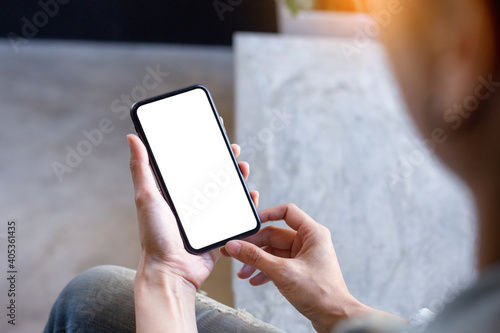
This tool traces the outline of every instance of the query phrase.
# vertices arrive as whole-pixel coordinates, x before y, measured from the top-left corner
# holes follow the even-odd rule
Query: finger
[[[273,249],[269,252],[272,254],[278,257],[285,258],[292,258],[291,253],[291,249],[283,249],[271,248]]]
[[[252,266],[245,264],[244,264],[237,274],[238,277],[242,279],[244,279],[248,278],[252,275],[253,275],[256,270],[256,268]],[[264,246],[266,247],[262,247],[263,250],[269,253],[274,254],[274,249],[268,246]]]
[[[270,226],[263,228],[255,234],[245,238],[244,241],[251,243],[259,247],[263,247],[268,246],[272,248],[289,250],[294,242],[296,235],[296,231],[292,230],[292,229],[273,226]]]
[[[213,262],[216,263],[218,260],[221,254],[219,250],[218,252],[217,249],[213,249],[215,250],[212,250],[207,253],[210,257]]]
[[[131,155],[130,160],[130,167],[136,195],[147,193],[153,196],[160,195],[151,171],[149,165],[148,153],[144,145],[138,136],[130,133],[127,137]]]
[[[291,255],[291,250],[289,249],[281,249],[268,246],[265,246],[261,248],[263,249],[267,252],[275,256],[277,256],[283,258],[291,258],[290,253]]]
[[[285,264],[281,258],[273,256],[262,249],[248,242],[238,240],[236,241],[231,241],[226,244],[226,251],[234,258],[245,264],[252,266],[269,276],[272,279],[277,268],[281,268],[281,266]]]
[[[269,221],[273,221],[284,220],[293,230],[298,230],[300,226],[304,224],[308,224],[317,223],[313,219],[294,204],[289,203],[266,209],[259,212],[259,215],[262,223]]]
[[[259,286],[264,284],[270,281],[269,277],[265,274],[261,272],[260,273],[253,277],[249,280],[250,284],[254,286]]]
[[[283,258],[292,258],[291,253],[291,249],[284,249],[270,248],[270,250],[266,252],[268,252],[278,257]],[[224,247],[222,248],[220,248],[220,252],[223,256],[227,257],[231,257]],[[241,278],[245,278],[247,277],[242,277],[238,275]]]
[[[225,247],[222,247],[219,249],[221,254],[226,257],[231,257],[227,251],[226,251]]]
[[[246,182],[250,173],[250,167],[248,163],[244,161],[240,161],[242,162],[238,162],[238,165],[243,176]]]
[[[241,279],[246,279],[253,275],[256,270],[257,269],[252,266],[244,264],[240,270],[238,271],[237,276]]]
[[[240,146],[237,144],[233,144],[235,143],[231,144],[232,149],[235,156],[237,158],[239,157],[241,150]]]
[[[254,190],[253,190],[249,192],[251,193],[250,194],[254,203],[254,205],[257,209],[258,208],[259,202],[260,193],[258,191]]]

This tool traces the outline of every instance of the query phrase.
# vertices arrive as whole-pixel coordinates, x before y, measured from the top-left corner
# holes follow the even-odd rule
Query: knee
[[[135,275],[135,271],[126,268],[115,266],[107,265],[105,266],[97,266],[89,269],[76,276],[73,280],[69,282],[60,295],[68,302],[74,301],[81,302],[82,299],[88,302],[90,301],[99,303],[103,303],[106,299],[111,298],[114,294],[126,292],[133,286],[133,282]]]
[[[84,323],[98,322],[105,318],[109,318],[119,306],[125,307],[128,312],[133,311],[134,304],[133,289],[133,282],[135,275],[135,271],[125,268],[114,266],[99,266],[90,269],[76,276],[63,290],[56,301],[52,309],[47,326],[51,332],[66,331],[81,331],[80,326]]]
[[[79,274],[68,284],[66,288],[70,292],[74,289],[80,291],[98,288],[100,289],[105,286],[113,286],[123,284],[127,284],[135,278],[135,271],[124,267],[109,265],[101,265],[89,269]]]

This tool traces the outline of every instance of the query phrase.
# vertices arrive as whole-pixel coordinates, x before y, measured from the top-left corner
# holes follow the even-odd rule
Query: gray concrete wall
[[[233,57],[229,47],[204,47],[62,42],[28,42],[17,54],[6,40],[0,43],[0,235],[0,332],[41,332],[53,302],[66,283],[79,273],[95,265],[110,264],[136,269],[140,253],[133,190],[129,169],[129,151],[125,136],[135,131],[128,116],[127,95],[132,99],[156,95],[196,83],[203,83],[210,89],[221,114],[225,118],[228,131],[232,135]],[[18,240],[17,323],[15,329],[6,323],[7,282],[4,276],[6,269],[6,236],[8,219],[16,219]],[[81,131],[98,129],[102,119],[108,119],[112,130],[104,134],[101,143],[92,146],[92,151],[62,175],[60,182],[52,167],[53,161],[66,165],[67,146],[75,150],[87,139]],[[145,89],[154,87],[154,80],[143,81],[149,73],[148,68],[168,73],[154,89]]]
[[[237,35],[235,46],[236,78],[236,133],[243,150],[241,158],[250,161],[252,171],[248,188],[260,190],[260,209],[288,202],[295,203],[317,221],[329,227],[346,282],[352,294],[368,305],[406,317],[424,306],[436,311],[474,276],[474,213],[467,191],[422,145],[409,120],[388,66],[383,47],[373,41],[363,46],[349,58],[344,51],[349,46],[357,47],[354,40],[251,34]],[[314,332],[310,324],[283,299],[271,283],[263,287],[254,287],[234,276],[233,282],[237,306],[245,308],[260,318],[290,332]],[[233,263],[234,274],[242,264]]]

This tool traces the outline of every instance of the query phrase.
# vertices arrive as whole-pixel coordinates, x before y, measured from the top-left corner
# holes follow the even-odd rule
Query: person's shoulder
[[[442,313],[438,315],[425,332],[428,333],[468,333],[472,332],[479,333],[495,333],[500,331],[500,263],[482,274],[477,281],[457,297],[454,301],[447,305]]]

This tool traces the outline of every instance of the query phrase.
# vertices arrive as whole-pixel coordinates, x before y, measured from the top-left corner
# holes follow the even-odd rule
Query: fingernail
[[[235,256],[239,254],[241,248],[241,244],[235,241],[231,241],[227,243],[225,247],[226,247],[227,252],[233,256]]]

